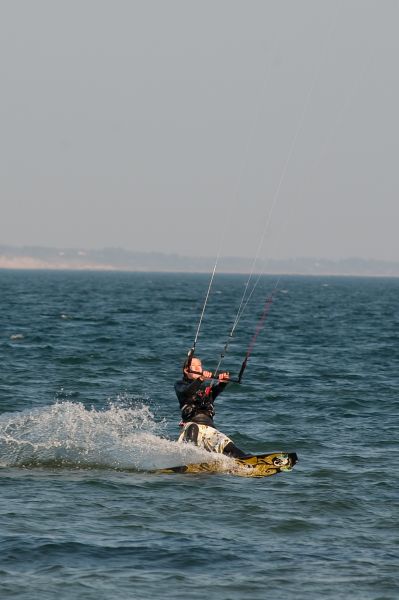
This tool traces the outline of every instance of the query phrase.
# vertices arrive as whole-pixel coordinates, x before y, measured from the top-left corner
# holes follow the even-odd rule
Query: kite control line
[[[259,334],[269,313],[273,300],[273,294],[274,290],[271,294],[266,300],[262,313],[260,317],[254,334],[249,344],[246,355],[242,364],[240,370],[238,377],[238,383],[241,383],[242,378],[247,365],[248,360],[251,354]]]

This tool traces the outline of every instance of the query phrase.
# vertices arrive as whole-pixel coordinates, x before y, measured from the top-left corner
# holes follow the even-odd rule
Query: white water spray
[[[108,468],[130,470],[151,470],[193,463],[209,461],[209,453],[190,444],[179,444],[159,436],[160,425],[156,423],[150,409],[144,404],[128,407],[123,407],[112,404],[105,410],[87,409],[80,403],[74,403],[66,401],[49,406],[28,410],[18,413],[6,413],[0,416],[0,466],[62,466],[76,468]]]

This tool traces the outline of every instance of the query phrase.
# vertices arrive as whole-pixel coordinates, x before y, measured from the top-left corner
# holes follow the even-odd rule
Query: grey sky
[[[398,109],[399,105],[399,5],[397,0],[259,0],[0,0],[0,244],[88,247],[120,246],[134,250],[215,256],[225,229],[222,255],[254,256],[266,222],[270,220],[260,257],[313,256],[335,258],[355,256],[399,261]]]

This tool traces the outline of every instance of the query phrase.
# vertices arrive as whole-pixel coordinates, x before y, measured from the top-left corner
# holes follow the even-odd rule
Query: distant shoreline
[[[207,274],[212,270],[215,258],[205,257],[191,257],[174,254],[136,252],[117,248],[107,248],[100,250],[34,247],[15,247],[2,245],[0,249],[0,270],[28,270],[81,271],[104,272],[169,273],[190,273]],[[258,274],[273,275],[376,277],[399,277],[399,263],[379,260],[355,258],[337,260],[306,257],[282,260],[273,259],[258,261],[254,272]],[[253,258],[233,257],[221,257],[218,266],[218,273],[246,275],[252,271]]]
[[[58,266],[51,265],[47,266],[4,266],[0,260],[0,271],[21,271],[38,272],[43,271],[52,272],[111,273],[163,274],[202,275],[207,275],[210,271],[200,270],[183,270],[161,269],[144,269],[122,268],[94,265],[92,266],[88,265],[76,267],[62,265]],[[365,273],[347,272],[319,272],[315,273],[303,272],[263,272],[255,271],[253,275],[299,277],[345,277],[368,278],[398,278],[399,275],[395,274]],[[220,270],[218,274],[227,275],[249,275],[248,271],[228,271]]]

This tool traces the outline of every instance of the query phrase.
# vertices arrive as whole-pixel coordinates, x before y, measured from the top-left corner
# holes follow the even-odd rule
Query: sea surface
[[[216,425],[247,452],[296,451],[300,460],[291,472],[256,480],[227,474],[160,475],[151,470],[205,459],[203,451],[176,443],[180,415],[173,387],[196,332],[209,275],[23,271],[0,271],[0,599],[5,600],[127,600],[131,599],[250,600],[396,600],[399,596],[399,490],[398,463],[399,279],[316,277],[282,277],[240,385],[232,384],[217,400]],[[244,276],[216,275],[196,347],[207,369],[214,369],[235,316],[246,280]],[[262,277],[246,308],[222,366],[236,376],[256,328],[266,299],[277,283],[273,277]]]

